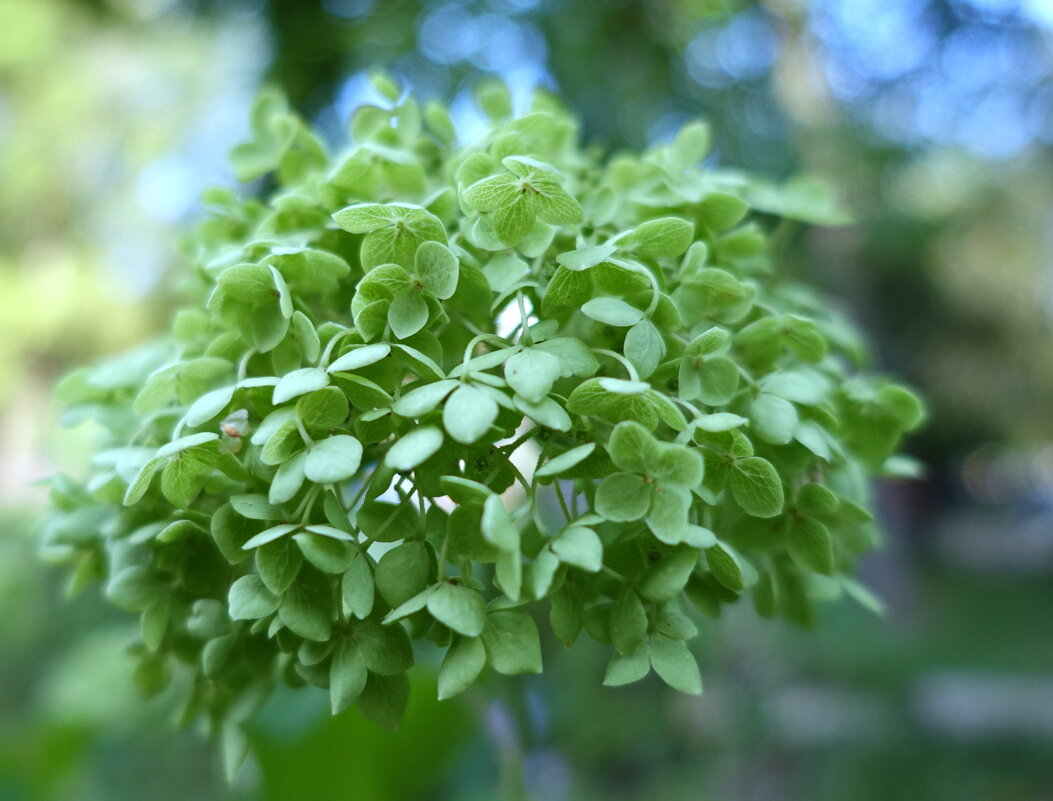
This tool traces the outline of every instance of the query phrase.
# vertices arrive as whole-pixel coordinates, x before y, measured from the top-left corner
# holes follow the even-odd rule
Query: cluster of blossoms
[[[240,179],[259,181],[261,200],[215,189],[204,195],[208,214],[191,238],[187,301],[164,340],[67,377],[58,388],[72,422],[92,418],[109,432],[86,481],[55,478],[47,552],[71,565],[76,588],[101,580],[112,603],[141,615],[138,676],[146,688],[179,687],[188,720],[199,716],[224,734],[232,767],[245,751],[242,725],[278,682],[326,687],[336,713],[353,703],[382,725],[396,725],[405,706],[417,640],[442,648],[438,694],[446,699],[469,687],[486,667],[504,675],[542,671],[542,630],[567,647],[584,633],[612,648],[605,684],[630,683],[653,671],[675,689],[697,694],[702,681],[687,642],[697,634],[695,609],[709,615],[749,594],[759,614],[808,622],[814,600],[845,592],[865,602],[869,594],[852,578],[855,559],[877,541],[867,500],[870,477],[892,469],[900,436],[920,422],[921,406],[905,388],[859,372],[862,350],[852,328],[814,295],[774,273],[766,230],[779,217],[821,222],[834,212],[806,183],[779,188],[701,165],[709,146],[706,126],[690,123],[669,144],[607,159],[578,145],[575,121],[543,93],[517,118],[505,88],[489,83],[478,94],[491,126],[479,140],[461,144],[444,106],[419,104],[382,80],[389,104],[359,108],[351,123],[352,148],[337,156],[275,94],[262,95],[252,114],[253,139],[232,154]]]

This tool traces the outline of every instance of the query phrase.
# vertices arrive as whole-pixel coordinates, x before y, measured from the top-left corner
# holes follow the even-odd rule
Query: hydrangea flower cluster
[[[109,433],[84,482],[56,476],[46,549],[72,567],[75,588],[100,580],[111,603],[141,616],[138,677],[146,688],[179,687],[188,720],[200,717],[223,734],[231,768],[245,754],[243,724],[278,682],[327,688],[335,714],[352,704],[383,725],[396,725],[406,704],[416,644],[428,641],[443,652],[437,683],[442,699],[461,693],[487,668],[505,675],[542,671],[543,637],[570,646],[583,634],[610,646],[606,685],[632,683],[652,671],[678,691],[700,693],[700,673],[689,647],[698,618],[749,595],[759,614],[809,622],[814,600],[847,593],[866,603],[873,599],[853,578],[854,560],[877,541],[868,502],[868,480],[903,463],[892,453],[923,412],[909,390],[862,372],[860,339],[828,303],[778,275],[766,232],[779,217],[832,223],[838,212],[806,182],[778,187],[702,165],[710,143],[706,125],[690,123],[669,144],[609,158],[579,145],[574,119],[544,93],[519,117],[504,86],[484,84],[477,97],[491,124],[480,138],[462,143],[443,105],[421,105],[381,78],[387,104],[360,108],[351,120],[352,147],[337,155],[273,93],[262,94],[252,114],[253,139],[232,153],[238,178],[258,181],[260,199],[214,188],[204,198],[208,214],[190,241],[185,303],[162,341],[66,377],[57,390],[72,422],[93,418]]]

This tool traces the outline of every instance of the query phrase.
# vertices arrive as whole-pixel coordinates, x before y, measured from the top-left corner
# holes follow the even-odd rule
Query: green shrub
[[[262,201],[219,189],[205,193],[208,214],[192,238],[188,298],[165,340],[100,366],[75,371],[58,387],[72,420],[95,418],[112,434],[83,484],[58,476],[47,546],[73,566],[76,587],[100,579],[111,602],[142,617],[139,678],[151,690],[176,682],[185,694],[185,718],[201,716],[226,735],[231,768],[244,750],[240,727],[278,681],[329,688],[334,713],[353,703],[382,725],[395,726],[406,703],[415,642],[430,641],[445,652],[438,680],[441,698],[459,694],[488,666],[503,675],[542,670],[538,618],[567,647],[584,633],[612,647],[604,683],[619,686],[654,672],[678,691],[700,692],[700,674],[687,644],[697,633],[692,608],[711,616],[748,593],[760,614],[809,622],[812,599],[847,592],[868,603],[871,596],[852,579],[855,558],[875,544],[866,486],[923,413],[916,398],[899,386],[856,372],[862,354],[855,333],[826,303],[774,273],[766,229],[779,215],[830,222],[837,213],[806,184],[779,189],[701,165],[710,141],[704,124],[690,124],[668,145],[608,159],[578,145],[574,120],[543,94],[518,118],[504,87],[487,83],[478,94],[491,126],[477,141],[459,145],[448,112],[436,103],[421,107],[382,79],[391,104],[358,109],[350,126],[355,147],[337,157],[273,94],[263,94],[253,111],[253,140],[235,150],[232,164],[242,180],[260,179]]]

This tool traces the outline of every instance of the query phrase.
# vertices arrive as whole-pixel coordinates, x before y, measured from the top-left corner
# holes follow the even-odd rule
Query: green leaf
[[[336,715],[345,709],[359,697],[366,686],[368,674],[364,659],[353,641],[349,639],[343,639],[336,645],[330,665],[330,691],[332,714]]]
[[[294,371],[282,377],[274,388],[272,403],[277,406],[291,399],[328,386],[329,378],[325,370],[318,368],[303,368]]]
[[[571,525],[551,541],[551,550],[562,562],[592,573],[598,572],[602,568],[603,546],[601,540],[593,530],[583,526]]]
[[[329,373],[338,372],[351,372],[385,359],[391,353],[391,346],[387,343],[375,343],[375,344],[356,347],[341,356],[331,363],[327,369]]]
[[[234,510],[244,518],[255,520],[277,520],[282,518],[283,514],[280,508],[268,502],[266,496],[257,494],[231,495],[230,502]]]
[[[368,559],[365,555],[359,552],[354,555],[342,579],[341,586],[341,593],[345,614],[361,619],[365,619],[370,615],[374,604],[374,583],[373,572]]]
[[[618,599],[610,609],[610,633],[611,641],[617,651],[622,654],[627,654],[632,652],[647,639],[648,619],[646,610],[639,596],[634,591],[628,590]]]
[[[371,672],[382,675],[391,675],[404,672],[413,665],[413,654],[411,642],[404,628],[398,624],[383,626],[369,621],[365,621],[355,627],[354,636],[366,665]]]
[[[749,515],[762,518],[773,517],[782,511],[784,500],[782,482],[777,472],[770,462],[760,457],[752,456],[736,460],[732,468],[730,479],[731,490],[736,502]]]
[[[123,499],[123,505],[128,506],[136,504],[145,494],[149,488],[153,478],[165,462],[164,457],[155,457],[144,464],[134,480],[129,486]]]
[[[447,246],[441,243],[433,241],[422,242],[415,253],[415,268],[425,287],[438,298],[445,299],[452,297],[456,291],[459,275],[458,260]]]
[[[587,301],[581,308],[582,313],[591,319],[604,324],[616,327],[625,327],[632,326],[640,322],[644,316],[644,312],[617,298],[605,297],[600,297]]]
[[[648,600],[656,602],[665,602],[677,596],[685,587],[699,558],[698,552],[693,549],[682,549],[669,554],[646,570],[638,583],[638,592]]]
[[[558,476],[568,471],[589,457],[595,449],[596,444],[591,442],[571,449],[548,460],[534,473],[535,477],[540,479]]]
[[[326,573],[335,574],[341,574],[346,571],[355,557],[355,549],[346,541],[317,533],[320,527],[312,526],[313,531],[297,534],[293,537],[305,558],[318,569]]]
[[[646,642],[641,642],[633,651],[627,654],[614,653],[609,661],[603,681],[604,686],[620,686],[637,681],[645,677],[650,671],[649,649]]]
[[[272,481],[268,498],[271,504],[282,504],[292,499],[299,491],[305,478],[304,467],[306,460],[307,452],[299,452],[279,467]]]
[[[486,609],[484,600],[477,591],[465,586],[443,583],[438,585],[427,601],[427,609],[434,618],[454,631],[466,637],[476,637],[481,634],[486,623]]]
[[[560,254],[556,258],[557,262],[572,271],[580,271],[588,269],[605,261],[615,252],[616,246],[612,244],[603,244],[584,248]]]
[[[255,555],[257,569],[264,583],[271,592],[280,595],[286,591],[298,575],[303,561],[302,554],[291,538],[287,537],[267,544],[257,549]]]
[[[463,444],[471,444],[483,437],[497,418],[498,410],[497,404],[489,394],[467,384],[463,384],[451,394],[445,403],[443,411],[443,425],[454,440]]]
[[[834,571],[834,560],[833,541],[829,531],[821,522],[809,517],[799,516],[792,519],[788,528],[786,537],[787,549],[792,559],[801,569],[825,575],[832,575]]]
[[[433,426],[426,426],[411,430],[399,438],[390,448],[385,456],[385,464],[393,469],[404,472],[413,469],[436,453],[442,445],[443,439],[442,431]]]
[[[231,585],[228,597],[229,613],[232,620],[255,620],[264,617],[276,611],[280,603],[278,596],[271,592],[257,575],[246,575],[238,579]]]
[[[607,444],[607,450],[613,462],[623,470],[641,474],[648,473],[651,468],[657,465],[660,452],[659,445],[649,431],[638,423],[631,421],[626,421],[618,424],[612,431]]]
[[[519,551],[520,538],[519,532],[507,511],[500,496],[492,495],[485,501],[482,518],[481,529],[484,539],[502,551],[507,552]]]
[[[791,441],[798,426],[798,416],[794,405],[783,398],[761,391],[750,406],[751,431],[761,440],[773,444],[785,444]]]
[[[694,657],[683,642],[658,634],[652,638],[650,652],[651,665],[664,682],[674,689],[685,693],[697,695],[702,692],[701,677]]]
[[[694,487],[701,483],[704,471],[704,462],[697,450],[693,450],[685,446],[667,443],[657,445],[657,452],[650,463],[648,473],[662,485],[673,485],[681,487]]]
[[[491,612],[488,616],[482,639],[490,665],[499,673],[506,675],[513,675],[539,673],[543,670],[539,635],[534,621],[526,612],[514,609]]]
[[[246,550],[254,549],[286,536],[292,532],[299,530],[300,526],[295,524],[280,524],[269,528],[261,532],[246,542],[242,547]]]
[[[403,672],[397,675],[380,675],[376,673],[369,673],[366,684],[357,702],[359,708],[366,717],[381,726],[390,730],[396,730],[405,712],[410,690],[409,680]]]
[[[551,391],[554,381],[560,377],[561,367],[559,359],[551,354],[544,351],[531,348],[525,348],[507,359],[504,364],[504,374],[508,383],[516,393],[531,403],[540,403]]]
[[[682,255],[691,244],[695,227],[688,221],[673,217],[666,217],[647,221],[637,227],[617,241],[618,247],[632,250],[642,255],[656,257],[676,257]]]
[[[491,223],[496,234],[506,246],[515,246],[530,233],[534,226],[537,215],[533,196],[528,194],[518,194],[512,204],[504,206],[493,211],[490,216]]]
[[[416,541],[403,543],[384,553],[378,563],[375,573],[375,586],[386,603],[392,607],[397,607],[422,591],[427,586],[431,569],[431,563],[426,546]]]
[[[824,516],[833,514],[839,506],[839,500],[836,494],[824,485],[816,483],[808,483],[801,487],[797,495],[797,505],[800,512],[806,515],[815,516]]]
[[[461,384],[452,378],[422,385],[411,390],[394,403],[392,408],[397,414],[408,418],[419,419],[436,408],[451,391]]]
[[[300,420],[307,429],[317,432],[327,432],[344,422],[347,418],[350,409],[347,397],[339,388],[330,386],[303,396],[298,403]]]
[[[665,354],[665,344],[659,331],[650,320],[643,319],[631,327],[625,338],[623,349],[626,357],[636,368],[641,378],[647,378],[655,371]]]
[[[363,450],[361,443],[353,437],[346,435],[337,435],[316,442],[308,449],[304,465],[304,474],[308,480],[321,484],[345,481],[353,477],[360,467]]]
[[[736,553],[724,544],[718,543],[706,549],[705,555],[710,570],[716,580],[725,587],[735,592],[741,592],[745,587],[745,575]]]
[[[279,616],[283,624],[298,635],[306,639],[323,642],[330,638],[332,630],[331,612],[325,597],[311,586],[293,583],[284,594],[279,611]]]
[[[657,486],[653,491],[652,498],[646,521],[649,528],[658,539],[668,544],[680,543],[686,532],[691,501],[691,493],[681,486]]]
[[[452,698],[472,685],[486,664],[486,649],[481,639],[467,637],[457,640],[448,650],[440,668],[438,676],[438,699],[443,700]]]
[[[420,291],[411,287],[407,287],[394,296],[388,310],[387,321],[396,337],[400,339],[404,339],[417,333],[427,324],[429,315],[428,307]]]
[[[520,196],[518,179],[513,174],[502,174],[485,178],[475,182],[462,192],[462,199],[470,207],[481,212],[492,212],[515,204]]]
[[[641,519],[646,515],[651,505],[651,489],[640,475],[620,472],[606,477],[597,489],[595,500],[595,511],[604,518],[613,522],[627,522]]]

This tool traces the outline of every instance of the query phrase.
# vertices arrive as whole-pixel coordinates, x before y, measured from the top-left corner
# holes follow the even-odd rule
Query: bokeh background
[[[368,801],[478,801],[495,799],[502,770],[522,761],[534,800],[806,801],[1046,801],[1053,798],[1053,38],[1052,0],[0,0],[0,801],[353,798]],[[793,231],[790,265],[835,297],[875,342],[878,366],[905,376],[928,397],[932,421],[909,449],[928,466],[924,479],[880,488],[887,545],[864,564],[865,578],[889,605],[884,619],[847,606],[830,607],[812,632],[759,623],[747,606],[704,627],[700,655],[707,689],[700,699],[673,696],[649,681],[617,692],[598,687],[604,656],[584,648],[549,659],[545,676],[500,684],[462,702],[437,705],[424,669],[402,732],[383,733],[351,713],[329,720],[324,699],[302,690],[277,697],[253,733],[259,760],[227,788],[214,750],[193,733],[172,731],[165,707],[138,698],[123,651],[136,626],[89,594],[67,603],[58,573],[39,563],[34,540],[46,493],[34,480],[83,465],[91,443],[87,432],[60,431],[49,385],[68,367],[138,341],[167,326],[172,273],[180,268],[179,238],[205,185],[234,182],[224,156],[247,132],[248,104],[263,82],[276,85],[335,142],[352,108],[371,99],[368,69],[384,66],[424,96],[450,97],[461,125],[476,119],[470,85],[483,74],[499,74],[521,93],[539,84],[557,89],[583,118],[585,135],[611,149],[661,141],[689,117],[704,116],[716,127],[715,161],[783,178],[803,171],[826,178],[854,211],[856,225]]]

